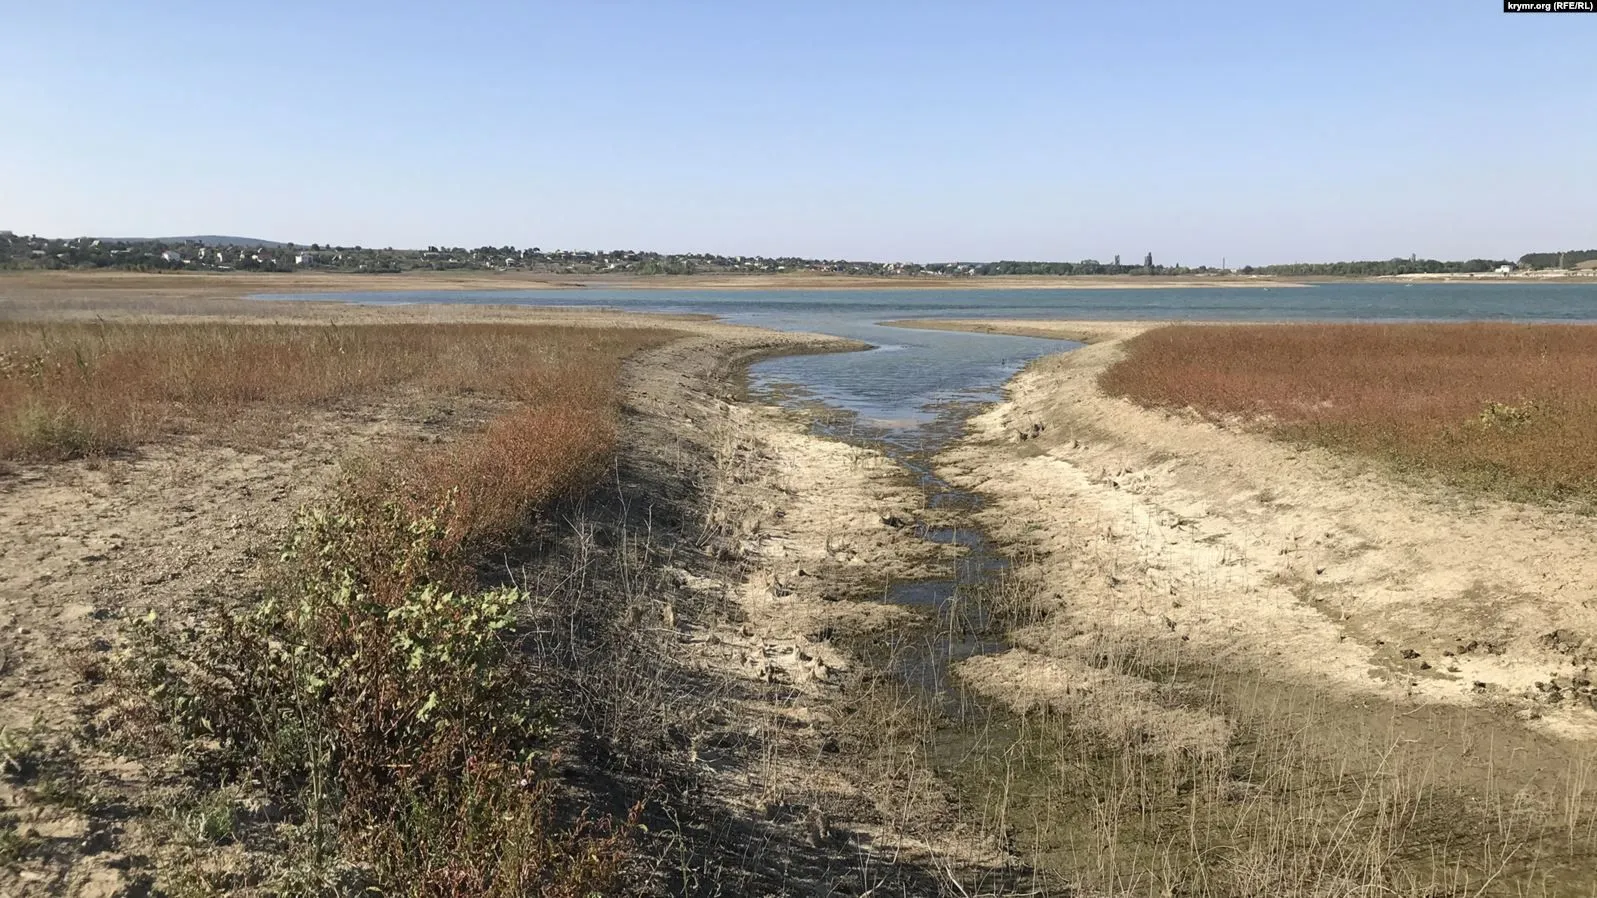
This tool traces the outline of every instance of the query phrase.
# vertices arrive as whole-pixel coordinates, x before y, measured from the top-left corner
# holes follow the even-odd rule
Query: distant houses
[[[833,274],[909,278],[977,278],[989,276],[1158,275],[1214,277],[1233,273],[1228,267],[1153,265],[1129,266],[1086,259],[1076,262],[999,261],[993,262],[882,262],[690,253],[662,253],[623,249],[593,251],[483,246],[474,248],[439,246],[405,249],[284,244],[241,238],[203,237],[142,240],[83,237],[70,238],[20,237],[0,229],[0,269],[118,268],[131,270],[381,272],[473,270],[522,271],[578,275],[603,272],[645,275],[817,272]],[[1327,277],[1468,277],[1507,279],[1574,276],[1597,279],[1597,249],[1526,255],[1515,261],[1480,258],[1458,261],[1400,258],[1385,260],[1297,264],[1238,269],[1240,276]]]

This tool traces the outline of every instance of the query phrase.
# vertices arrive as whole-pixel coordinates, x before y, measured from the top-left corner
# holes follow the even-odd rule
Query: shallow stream
[[[976,596],[1007,568],[1007,562],[973,519],[985,502],[980,495],[954,487],[936,473],[932,459],[962,435],[967,417],[1001,397],[1002,385],[1031,358],[1080,346],[1066,341],[1001,337],[975,341],[963,352],[964,365],[937,359],[947,347],[935,339],[941,332],[878,328],[909,339],[868,352],[785,357],[759,362],[749,372],[751,392],[769,403],[818,409],[811,426],[817,434],[877,450],[900,465],[923,493],[929,520],[912,522],[923,539],[963,548],[943,578],[888,583],[882,600],[925,612],[927,627],[888,638],[873,646],[856,646],[928,698],[967,711],[970,703],[951,675],[951,667],[972,656],[1007,649],[1000,627],[991,621]],[[928,366],[940,369],[941,378],[929,382],[914,375]],[[845,378],[828,372],[840,365],[849,367]]]
[[[1215,877],[1214,894],[1226,894],[1260,876],[1287,895],[1299,876],[1309,881],[1399,884],[1425,895],[1589,895],[1591,853],[1579,844],[1573,815],[1566,834],[1542,821],[1516,823],[1515,845],[1493,819],[1527,794],[1547,789],[1550,772],[1497,769],[1491,754],[1544,756],[1550,771],[1568,765],[1563,748],[1499,726],[1489,710],[1416,707],[1399,714],[1376,703],[1341,704],[1307,688],[1288,686],[1202,664],[1111,652],[1085,662],[1145,686],[1163,708],[1222,715],[1237,727],[1225,759],[1180,756],[1094,734],[1090,709],[1079,723],[1071,712],[1017,714],[962,683],[953,671],[968,658],[1007,651],[1009,619],[987,611],[988,592],[999,588],[1010,566],[1001,548],[973,522],[986,500],[937,476],[932,460],[962,434],[968,417],[997,397],[1002,382],[964,391],[956,399],[936,398],[887,381],[850,404],[818,401],[804,386],[781,379],[792,368],[775,359],[750,372],[753,396],[811,412],[813,433],[879,451],[900,465],[924,493],[927,522],[916,522],[923,538],[964,548],[940,578],[887,583],[881,600],[920,611],[922,623],[887,634],[845,636],[844,645],[873,670],[888,674],[925,715],[924,759],[953,791],[964,823],[1001,840],[1030,870],[1032,894],[1074,894],[1081,883],[1123,894],[1169,894],[1169,889]],[[1391,778],[1425,780],[1444,754],[1457,775],[1414,792],[1369,785]],[[1466,748],[1441,753],[1435,746],[1469,744],[1467,733],[1490,733],[1485,785],[1462,770],[1483,763]],[[1283,855],[1259,854],[1259,846],[1292,847]],[[1368,811],[1370,800],[1400,808]],[[1379,852],[1365,850],[1360,839],[1382,844]],[[1282,858],[1317,857],[1302,865]]]
[[[953,790],[965,822],[1004,841],[1031,869],[1037,894],[1070,893],[1061,883],[1088,883],[1114,891],[1159,893],[1171,885],[1215,875],[1222,894],[1253,876],[1290,880],[1429,883],[1430,894],[1588,894],[1584,866],[1595,859],[1578,842],[1573,821],[1566,837],[1538,821],[1512,846],[1488,814],[1503,814],[1504,794],[1547,789],[1547,773],[1496,770],[1488,757],[1484,786],[1468,773],[1411,794],[1369,785],[1391,776],[1424,778],[1439,755],[1422,746],[1458,742],[1457,733],[1498,731],[1490,711],[1412,708],[1398,715],[1376,703],[1341,704],[1309,689],[1291,688],[1203,664],[1112,653],[1085,663],[1146,686],[1162,708],[1223,716],[1236,726],[1228,760],[1182,757],[1106,742],[1068,712],[1018,715],[961,683],[953,671],[968,658],[1007,651],[1010,619],[988,614],[986,597],[1001,587],[1010,562],[975,520],[986,500],[937,476],[933,459],[962,435],[969,417],[1000,397],[1003,385],[1028,357],[1075,348],[1067,342],[1029,341],[1013,358],[991,357],[963,369],[960,389],[933,388],[910,377],[894,377],[893,353],[936,352],[925,348],[773,359],[750,370],[751,392],[769,402],[811,410],[814,433],[877,450],[898,463],[925,494],[926,521],[916,523],[923,538],[964,548],[941,578],[888,583],[881,600],[920,611],[922,625],[846,641],[858,658],[890,676],[929,713],[923,756]],[[1501,737],[1509,749],[1553,757],[1552,745],[1506,730]],[[1258,851],[1277,842],[1295,843],[1286,858],[1329,852],[1323,861],[1297,865]],[[1372,789],[1410,815],[1400,821],[1364,810]],[[1358,847],[1358,839],[1394,842],[1380,859]],[[829,382],[828,364],[853,372],[845,389]],[[1245,848],[1218,851],[1253,826],[1263,830],[1239,840]],[[1450,758],[1456,773],[1479,759]],[[1347,841],[1356,847],[1322,845],[1327,838]],[[1322,738],[1329,731],[1346,744]]]

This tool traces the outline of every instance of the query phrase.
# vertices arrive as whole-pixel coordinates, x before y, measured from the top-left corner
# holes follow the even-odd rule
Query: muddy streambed
[[[1010,561],[973,519],[986,501],[976,493],[954,487],[936,473],[933,458],[962,434],[966,419],[996,397],[973,390],[954,398],[937,398],[884,420],[880,398],[869,403],[870,415],[838,403],[835,392],[824,402],[807,386],[755,371],[746,387],[753,399],[803,412],[813,434],[872,449],[895,461],[923,494],[925,513],[918,520],[887,523],[914,528],[916,535],[932,543],[957,546],[961,551],[948,561],[945,576],[910,580],[887,580],[880,584],[880,601],[913,610],[917,623],[886,632],[839,634],[835,638],[872,671],[889,679],[888,689],[917,706],[925,726],[922,750],[931,766],[959,788],[959,798],[973,817],[986,818],[992,832],[1014,843],[1013,827],[990,813],[995,780],[989,761],[1011,754],[1025,735],[1023,719],[962,685],[953,669],[964,660],[1011,649],[1005,633],[1010,624],[984,600],[1009,571]]]
[[[980,495],[953,487],[935,473],[930,459],[956,434],[971,406],[952,402],[920,434],[925,438],[914,446],[853,422],[845,425],[819,417],[813,426],[817,434],[873,447],[900,465],[922,491],[927,512],[922,520],[901,522],[927,542],[958,547],[960,554],[950,560],[945,577],[889,582],[883,588],[882,601],[920,611],[923,626],[855,641],[855,652],[882,669],[888,670],[919,696],[956,721],[971,716],[988,717],[995,712],[966,691],[952,672],[956,664],[975,656],[1006,651],[1010,646],[1004,636],[1005,623],[990,611],[982,597],[1009,568],[1009,562],[971,516],[985,504]]]
[[[1001,397],[1002,386],[1030,360],[1081,345],[1049,339],[885,328],[869,320],[831,319],[823,330],[872,343],[868,351],[784,356],[759,361],[747,371],[747,387],[764,401],[808,412],[815,434],[871,448],[898,463],[925,496],[925,519],[901,522],[929,541],[959,546],[963,550],[944,578],[884,584],[883,601],[919,610],[926,625],[854,648],[869,661],[894,673],[924,696],[957,708],[969,700],[951,675],[952,666],[968,658],[1009,648],[1002,638],[1003,627],[988,614],[978,596],[1007,568],[1007,562],[972,520],[983,499],[954,487],[935,474],[933,458],[962,434],[967,417]]]
[[[998,397],[996,384],[932,397],[905,392],[914,409],[894,409],[879,396],[853,409],[844,391],[818,391],[754,366],[749,392],[762,400],[806,411],[815,434],[875,449],[896,462],[926,496],[921,520],[900,522],[928,540],[962,547],[941,578],[882,583],[881,601],[917,610],[918,624],[886,633],[839,635],[840,641],[924,713],[923,757],[956,792],[967,823],[1000,840],[1037,873],[1034,894],[1065,894],[1082,887],[1126,894],[1350,894],[1371,888],[1398,895],[1592,895],[1597,876],[1592,796],[1597,790],[1597,756],[1505,725],[1491,709],[1408,707],[1346,699],[1272,681],[1267,672],[1230,670],[1213,661],[1087,636],[1067,667],[1085,686],[1058,705],[1016,709],[992,680],[975,689],[957,674],[964,661],[998,661],[1011,650],[1010,633],[1046,621],[1026,615],[1024,564],[974,523],[985,500],[938,477],[935,456],[960,436],[968,416]]]
[[[964,690],[951,670],[962,660],[1011,648],[1004,636],[1005,625],[982,601],[983,594],[1009,569],[1009,562],[971,517],[985,504],[980,495],[954,487],[936,474],[931,458],[958,436],[966,417],[980,406],[968,401],[941,402],[928,424],[911,429],[882,427],[851,411],[820,402],[802,385],[767,380],[750,392],[761,401],[800,410],[808,417],[812,434],[878,451],[897,464],[923,494],[925,513],[915,520],[885,520],[890,526],[912,528],[916,536],[930,543],[958,547],[958,554],[948,560],[945,576],[910,580],[882,579],[880,601],[914,610],[921,624],[886,633],[839,635],[856,655],[877,670],[888,672],[922,699],[959,718],[982,705]]]

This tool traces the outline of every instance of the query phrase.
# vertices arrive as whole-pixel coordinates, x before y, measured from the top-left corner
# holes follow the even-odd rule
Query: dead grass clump
[[[297,413],[406,388],[443,396],[471,394],[535,404],[557,401],[572,408],[607,409],[620,361],[637,348],[658,344],[669,335],[658,330],[504,324],[370,325],[0,323],[0,459],[57,460],[124,450],[180,432],[227,432],[242,412],[264,409],[287,427]]]
[[[519,403],[479,431],[443,445],[354,458],[327,504],[309,512],[301,527],[342,528],[339,552],[304,555],[317,561],[319,577],[350,577],[389,599],[428,584],[461,591],[475,588],[475,570],[483,557],[525,534],[540,508],[587,488],[610,463],[615,439],[613,380],[609,384],[585,382],[560,397]]]
[[[491,422],[485,431],[451,448],[419,454],[375,477],[365,488],[402,496],[424,508],[449,500],[450,515],[445,524],[444,542],[485,549],[503,543],[525,525],[528,512],[551,499],[585,485],[605,466],[615,437],[613,416],[597,411],[606,397],[576,396],[553,402],[521,406]]]
[[[1530,498],[1597,497],[1597,326],[1467,323],[1463,324],[1347,324],[1172,326],[1149,331],[1127,341],[1125,358],[1101,375],[1104,390],[1147,406],[1191,409],[1215,417],[1239,417],[1279,436],[1376,456],[1443,476],[1456,483]]]

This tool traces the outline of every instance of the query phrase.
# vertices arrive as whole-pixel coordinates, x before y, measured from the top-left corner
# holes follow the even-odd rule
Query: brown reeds
[[[61,323],[0,323],[0,459],[49,461],[121,451],[184,432],[225,433],[239,417],[253,411],[289,427],[297,414],[407,389],[438,396],[478,395],[563,410],[554,417],[598,419],[610,411],[619,362],[633,350],[662,341],[663,332],[589,327],[488,324],[401,325]],[[584,439],[568,420],[557,428],[573,439]]]
[[[1210,417],[1239,419],[1285,438],[1372,455],[1464,485],[1527,498],[1597,497],[1597,326],[1490,323],[1406,324],[1183,325],[1155,329],[1127,341],[1125,358],[1107,370],[1099,382],[1106,391],[1148,406],[1195,410]]]

